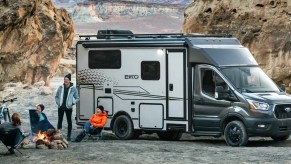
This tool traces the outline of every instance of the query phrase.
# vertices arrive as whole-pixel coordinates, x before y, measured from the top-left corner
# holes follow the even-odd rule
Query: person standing
[[[59,87],[58,89],[55,97],[55,101],[58,106],[58,120],[57,129],[62,129],[63,116],[65,112],[66,113],[67,123],[68,123],[67,140],[70,141],[71,141],[72,120],[72,107],[79,101],[79,97],[77,89],[73,85],[73,83],[71,83],[71,74],[69,74],[64,77],[64,84],[60,86]]]

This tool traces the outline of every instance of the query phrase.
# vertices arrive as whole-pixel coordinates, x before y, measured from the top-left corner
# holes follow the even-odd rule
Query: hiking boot
[[[10,154],[15,154],[15,152],[13,148],[11,148],[8,150]]]
[[[71,142],[81,142],[77,139],[76,139]]]
[[[71,141],[71,137],[67,137],[67,141]]]

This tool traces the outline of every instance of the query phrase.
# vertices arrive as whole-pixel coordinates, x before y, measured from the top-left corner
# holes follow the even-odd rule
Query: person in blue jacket
[[[55,97],[55,101],[58,106],[58,120],[57,129],[62,129],[63,116],[65,112],[66,113],[67,123],[68,123],[67,140],[70,141],[71,141],[72,120],[72,111],[73,105],[74,105],[79,101],[79,97],[77,89],[73,85],[73,83],[71,83],[71,74],[69,74],[64,77],[64,81],[63,85],[59,86]]]
[[[47,117],[43,112],[43,111],[45,108],[43,104],[39,104],[37,105],[36,106],[36,111],[39,117],[39,120],[36,126],[36,133],[40,131],[40,132],[44,133],[42,132],[47,132],[48,129],[55,129],[53,125],[48,121]]]

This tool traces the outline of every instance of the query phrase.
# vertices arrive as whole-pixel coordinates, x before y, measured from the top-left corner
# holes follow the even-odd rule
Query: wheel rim
[[[237,143],[241,140],[242,136],[242,132],[240,128],[236,126],[232,126],[231,128],[230,126],[229,133],[229,138],[233,143]]]
[[[117,130],[119,135],[122,136],[122,137],[126,135],[127,133],[128,126],[125,121],[121,121],[118,123]]]

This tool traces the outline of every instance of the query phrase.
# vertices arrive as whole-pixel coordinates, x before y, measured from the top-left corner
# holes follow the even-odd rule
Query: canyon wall
[[[176,17],[182,18],[186,5],[186,1],[174,1],[168,4],[167,1],[127,1],[113,0],[95,1],[84,1],[80,2],[76,1],[76,2],[72,1],[65,3],[62,1],[54,1],[57,6],[63,6],[69,11],[70,15],[75,23],[80,22],[84,22],[88,23],[95,22],[105,21],[108,19],[113,19],[117,17],[130,17],[128,18],[144,17],[154,15],[170,15]],[[190,4],[189,0],[185,0]]]
[[[50,0],[0,0],[0,90],[3,89],[3,85],[8,82],[21,82],[31,84],[43,80],[48,86],[51,77],[53,76],[57,69],[61,58],[65,56],[67,48],[71,46],[73,40],[74,34],[73,22],[72,21],[65,9],[56,9]]]
[[[187,8],[184,14],[185,20],[182,28],[182,32],[187,33],[202,33],[206,34],[229,33],[238,38],[244,46],[248,47],[264,71],[278,84],[284,83],[288,92],[291,92],[291,0],[246,0],[242,1],[238,0],[194,0]]]

